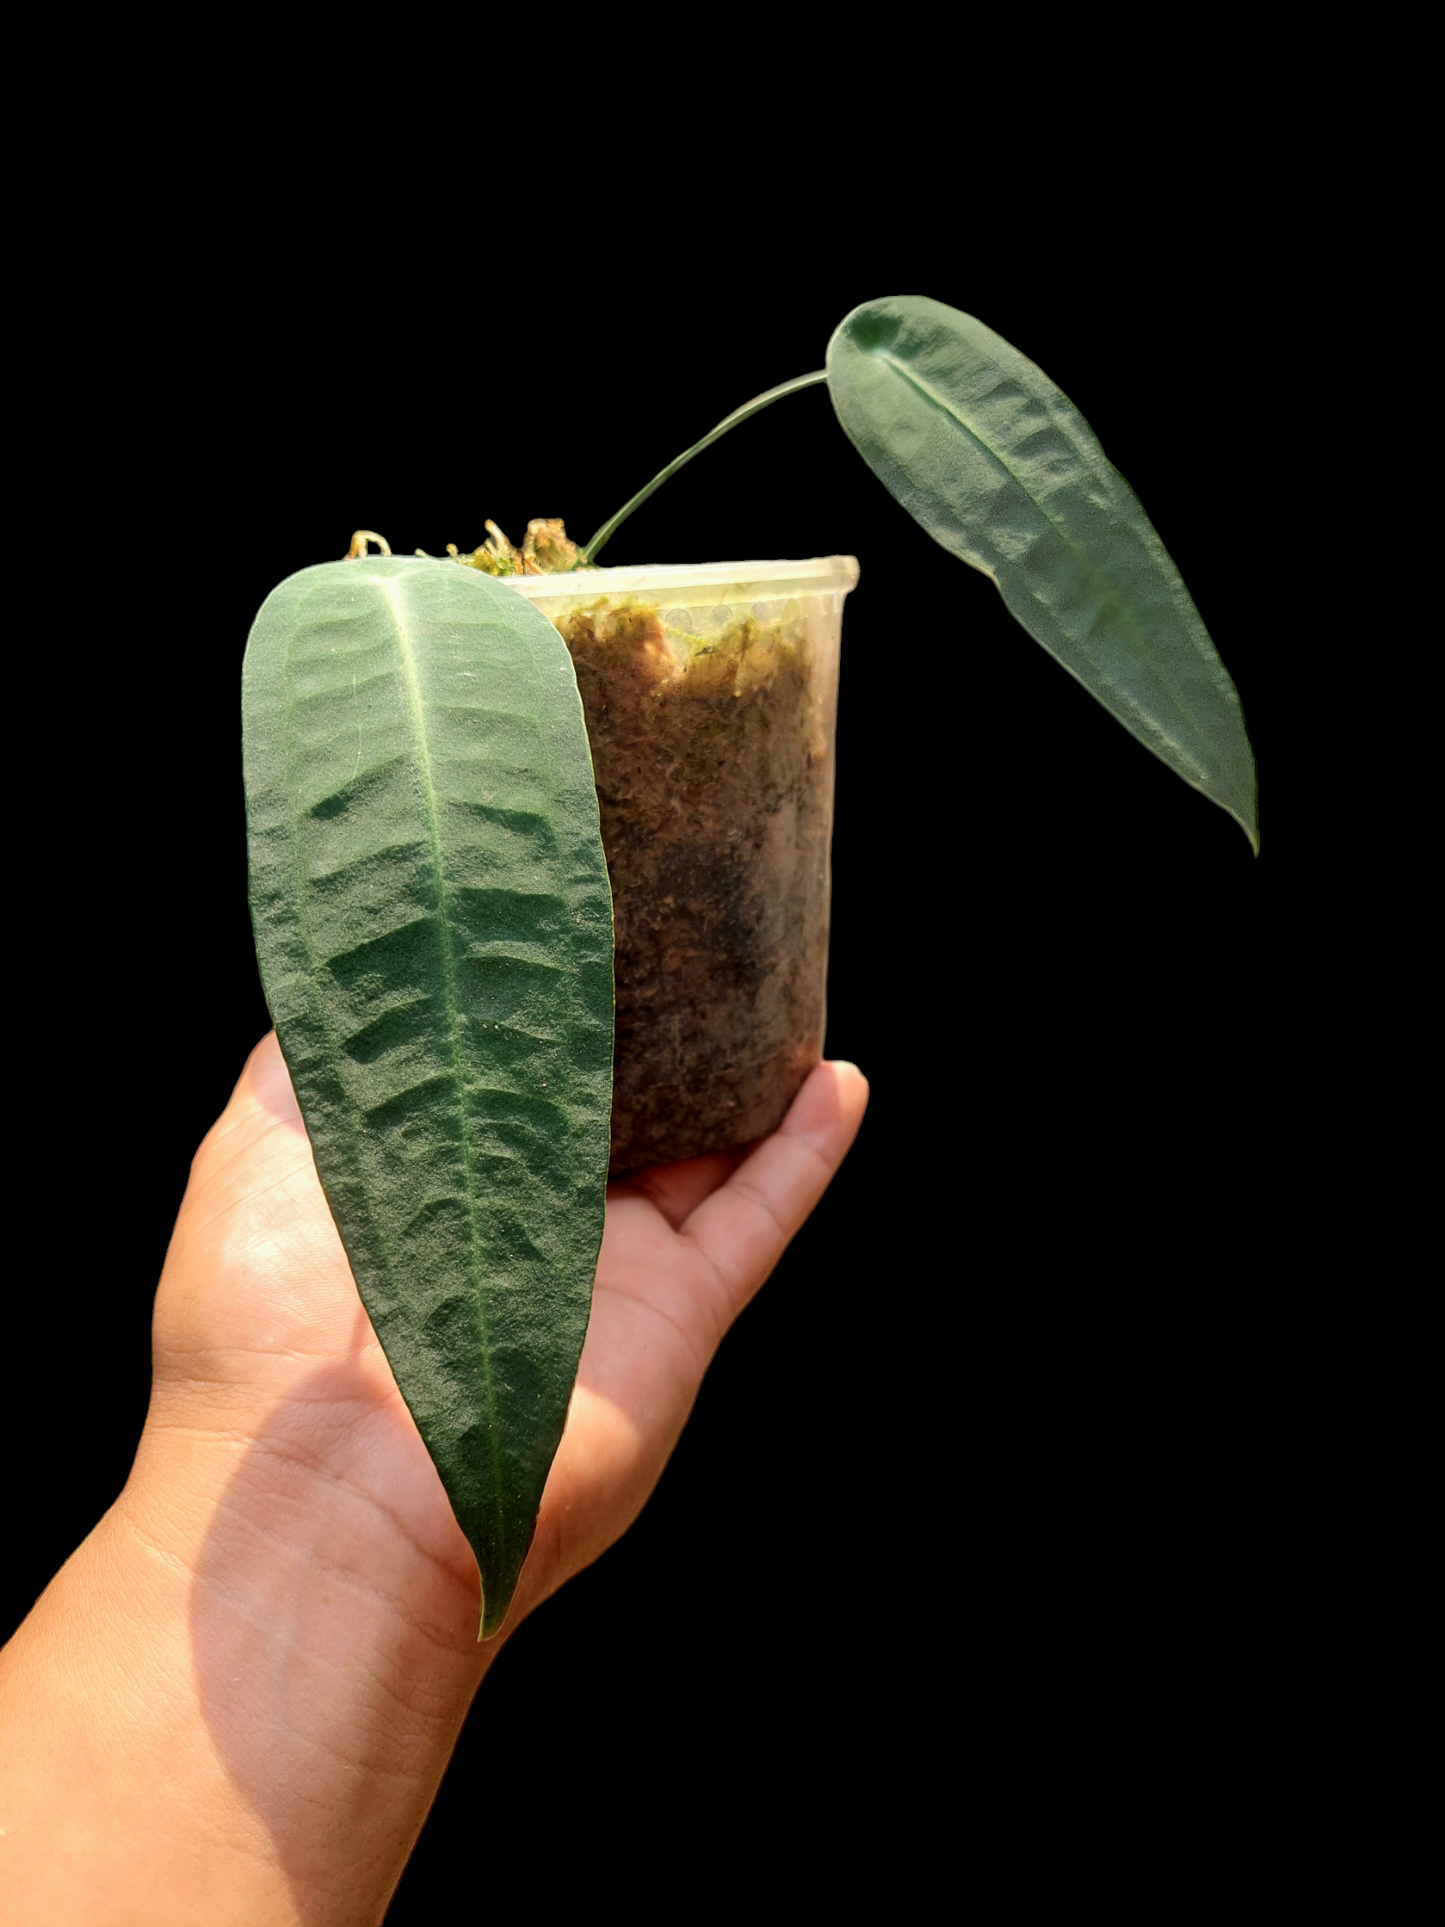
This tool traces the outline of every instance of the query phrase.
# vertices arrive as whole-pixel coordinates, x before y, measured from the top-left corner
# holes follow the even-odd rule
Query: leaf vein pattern
[[[1103,605],[1095,611],[1089,623],[1088,638],[1115,622],[1142,641],[1148,640],[1128,597],[1117,588],[1110,573],[1049,509],[1047,505],[952,403],[890,354],[880,357],[925,399],[956,422],[982,453],[1018,487],[1081,564],[1086,575],[1097,585]],[[1096,658],[1090,665],[1093,674],[1111,691],[1115,701],[1142,724],[1141,735],[1156,738],[1188,762],[1196,774],[1192,777],[1179,772],[1195,788],[1207,787],[1207,772],[1187,747],[1180,734],[1165,727],[1126,683],[1113,675]],[[1091,686],[1078,669],[1054,650],[1060,665],[1087,689]],[[1018,586],[1051,617],[1052,613],[1038,589],[1022,583]],[[1182,615],[1186,636],[1197,653],[1198,641],[1186,616]],[[995,570],[984,570],[998,584]],[[1132,528],[1133,532],[1143,540],[1143,530]]]
[[[308,899],[305,883],[302,841],[293,822],[285,841],[293,876],[293,900],[297,907],[294,926],[305,954],[307,980],[315,982],[319,957],[305,911]],[[362,1204],[375,1248],[381,1252],[387,1269],[391,1270],[391,1252],[380,1221],[371,1209],[365,1185],[361,1181],[364,1168],[356,1113],[344,1104],[337,1108],[346,1120],[346,1135],[350,1149],[350,1171],[353,1198]],[[310,1015],[325,1035],[332,1074],[338,1077],[342,1044],[328,1014],[324,997],[312,1000]],[[283,677],[288,698],[283,705],[283,737],[288,755],[295,706],[290,699],[293,666],[288,648],[283,661]],[[275,1182],[286,1183],[284,1176]]]
[[[1078,540],[1065,522],[1060,521],[1017,472],[951,402],[890,354],[881,357],[904,380],[934,406],[954,419],[985,456],[1015,484],[1075,556],[1080,559],[1090,577],[1100,584],[1113,603],[1112,614],[1138,633],[1138,626],[1126,599],[1121,597],[1108,572]],[[1094,618],[1090,628],[1096,628],[1105,619],[1102,609]],[[1036,591],[1030,591],[1033,600],[1042,600]]]

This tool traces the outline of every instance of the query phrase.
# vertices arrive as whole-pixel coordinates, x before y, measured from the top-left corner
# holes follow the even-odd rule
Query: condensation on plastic
[[[613,1173],[738,1145],[775,1129],[822,1049],[825,1021],[836,702],[842,607],[859,574],[855,559],[841,556],[802,561],[607,569],[565,576],[506,578],[553,621],[572,653],[587,717],[615,912],[617,996],[612,1158]]]

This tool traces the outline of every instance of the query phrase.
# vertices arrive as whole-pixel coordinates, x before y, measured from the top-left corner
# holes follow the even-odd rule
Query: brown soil
[[[617,1006],[611,1166],[613,1173],[735,1145],[774,1129],[822,1049],[828,923],[828,857],[832,787],[827,722],[801,624],[762,624],[747,615],[675,653],[656,607],[633,606],[560,618],[584,702],[615,907]]]

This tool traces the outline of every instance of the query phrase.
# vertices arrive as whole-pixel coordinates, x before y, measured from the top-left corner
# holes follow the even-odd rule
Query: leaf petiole
[[[776,401],[810,386],[827,382],[826,370],[820,370],[791,380],[757,396],[733,412],[698,442],[683,452],[661,471],[594,534],[581,553],[585,563],[592,563],[601,549],[621,525],[669,478],[728,431]]]

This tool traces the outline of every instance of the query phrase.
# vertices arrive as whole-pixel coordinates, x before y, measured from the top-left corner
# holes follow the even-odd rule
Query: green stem
[[[760,394],[733,412],[698,442],[676,458],[635,495],[595,533],[582,551],[584,561],[590,563],[619,527],[668,479],[693,458],[731,429],[774,402],[810,386],[826,381],[826,371],[821,370],[794,379]]]

